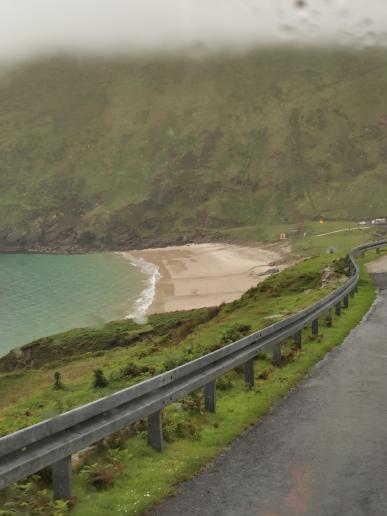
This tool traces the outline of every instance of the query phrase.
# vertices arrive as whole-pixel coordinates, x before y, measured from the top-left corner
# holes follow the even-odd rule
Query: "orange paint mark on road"
[[[286,498],[286,502],[289,508],[293,510],[295,515],[302,516],[307,512],[308,506],[308,500],[310,496],[310,491],[308,481],[307,469],[305,465],[296,465],[291,467],[290,471],[290,475],[292,482],[292,486]]]

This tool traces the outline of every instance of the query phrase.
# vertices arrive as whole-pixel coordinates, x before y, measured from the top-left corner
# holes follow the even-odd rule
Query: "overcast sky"
[[[99,53],[132,52],[181,48],[194,45],[212,48],[252,45],[265,41],[278,42],[299,40],[313,42],[338,40],[352,44],[360,39],[364,44],[372,44],[386,38],[387,22],[387,0],[0,0],[0,59],[22,58],[41,53],[66,52],[88,52]]]

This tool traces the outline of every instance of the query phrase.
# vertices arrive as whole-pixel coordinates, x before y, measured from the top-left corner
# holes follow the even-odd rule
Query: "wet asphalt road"
[[[266,417],[235,442],[201,474],[191,481],[183,483],[178,496],[168,499],[151,514],[155,516],[248,516],[387,516],[387,273],[375,276],[377,283],[386,290],[381,290],[377,302],[365,319],[351,334],[342,345],[331,352],[313,369],[311,374]]]

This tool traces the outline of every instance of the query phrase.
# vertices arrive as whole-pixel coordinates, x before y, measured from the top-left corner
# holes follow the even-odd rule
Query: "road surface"
[[[386,290],[381,290],[376,303],[364,320],[341,345],[328,354],[323,361],[316,365],[308,377],[264,418],[236,441],[202,473],[192,480],[182,484],[178,495],[167,500],[151,513],[156,516],[387,516],[387,273],[375,274],[376,282]]]
[[[325,233],[314,235],[310,235],[313,237],[321,237],[339,233],[344,232],[353,231],[366,230],[370,229],[370,226],[365,226],[367,227],[361,227],[347,228],[333,231]]]

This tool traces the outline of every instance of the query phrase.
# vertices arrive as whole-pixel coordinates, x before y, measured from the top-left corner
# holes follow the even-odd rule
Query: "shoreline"
[[[207,244],[226,244],[244,247],[265,247],[276,245],[274,242],[258,243],[255,241],[243,240],[235,238],[220,233],[209,235],[186,235],[168,236],[156,238],[139,238],[131,242],[108,246],[104,245],[100,246],[84,246],[76,244],[70,245],[42,245],[38,244],[6,246],[0,242],[0,254],[51,254],[58,255],[89,254],[97,253],[110,252],[125,253],[135,251],[140,251],[154,249],[162,249],[172,247],[180,247],[188,245]]]
[[[201,243],[130,251],[124,253],[129,259],[140,260],[153,264],[160,271],[160,277],[156,283],[155,296],[146,313],[150,314],[215,306],[236,300],[247,290],[267,278],[267,271],[271,269],[278,272],[296,262],[296,258],[290,256],[289,249],[284,246],[246,246],[224,243]]]
[[[115,245],[105,246],[107,245],[96,245],[86,246],[75,243],[62,245],[58,244],[41,244],[37,243],[28,245],[17,245],[7,246],[0,242],[0,253],[5,254],[57,254],[61,255],[84,254],[107,252],[126,252],[132,250],[139,250],[159,248],[163,248],[173,246],[179,246],[198,243],[210,243],[216,241],[218,237],[221,242],[225,238],[220,236],[192,235],[179,235],[175,236],[171,235],[166,235],[165,237],[153,238],[137,238],[130,242],[122,242]],[[227,242],[234,243],[235,240],[226,238]]]
[[[149,309],[154,301],[156,293],[157,284],[161,277],[160,271],[158,266],[141,258],[136,258],[126,252],[119,252],[118,254],[128,260],[131,265],[141,270],[142,273],[148,277],[148,284],[142,291],[140,295],[136,300],[133,305],[131,313],[126,315],[124,319],[130,319],[141,324],[146,322],[146,317]]]
[[[71,252],[60,249],[48,249],[8,250],[3,254],[33,254],[76,255],[110,253],[121,255],[148,276],[148,285],[141,293],[125,318],[142,323],[149,314],[216,306],[236,300],[250,288],[261,282],[268,276],[267,271],[271,268],[278,272],[298,261],[297,257],[291,255],[289,245],[282,243],[263,244],[246,242],[230,241],[226,239],[221,242],[216,240],[185,243],[181,245],[174,245],[121,250],[76,249]]]

